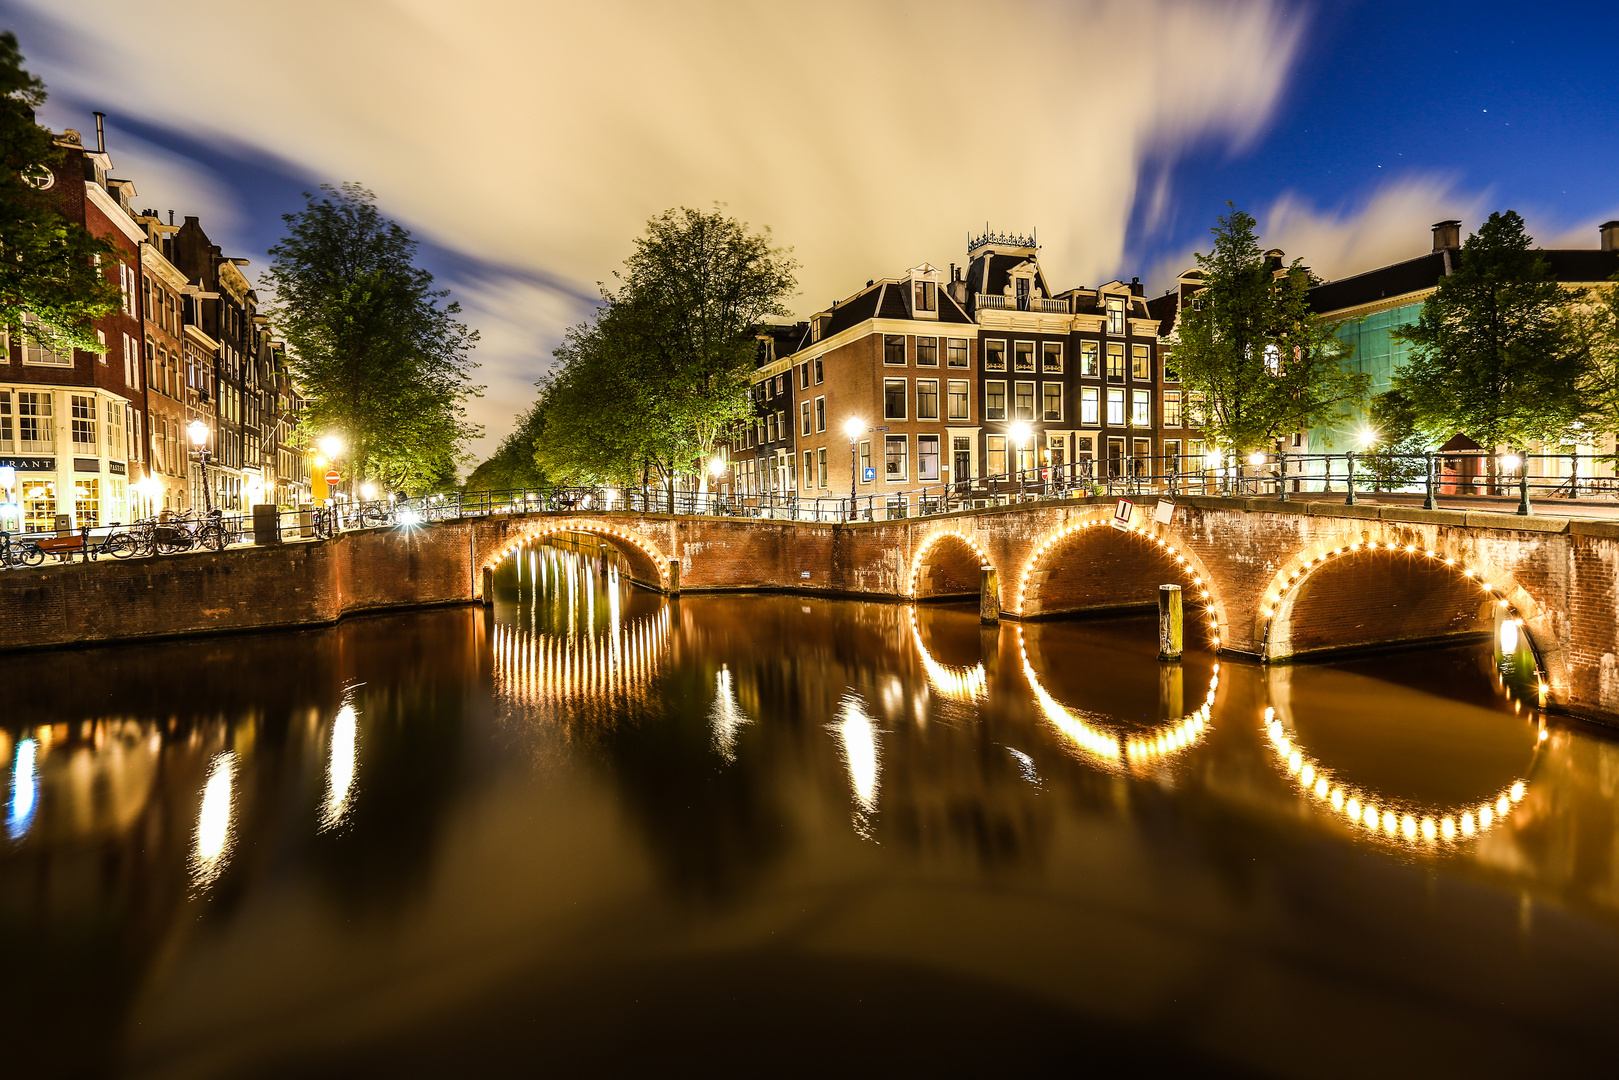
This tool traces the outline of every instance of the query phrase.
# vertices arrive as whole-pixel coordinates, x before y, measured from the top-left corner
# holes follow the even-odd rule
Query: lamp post
[[[856,494],[857,490],[857,478],[858,436],[865,427],[864,421],[854,417],[850,417],[845,421],[844,430],[850,441],[851,483],[849,521],[857,520]]]
[[[155,516],[157,512],[155,504],[158,497],[162,494],[163,484],[156,476],[148,474],[135,485],[138,494],[146,499],[151,505],[151,516]]]
[[[712,490],[710,495],[711,511],[718,507],[718,490],[720,477],[725,473],[727,466],[726,459],[722,456],[717,454],[709,461],[708,470],[711,477]]]
[[[186,430],[198,456],[199,468],[207,513],[212,516],[213,510],[206,469],[206,463],[209,455],[206,446],[209,434],[209,428],[201,419],[192,421]]]
[[[1014,462],[1019,478],[1019,490],[1020,496],[1024,491],[1024,479],[1022,457],[1026,443],[1031,434],[1031,426],[1025,422],[1019,421],[1011,424],[1008,430],[1014,445]]]

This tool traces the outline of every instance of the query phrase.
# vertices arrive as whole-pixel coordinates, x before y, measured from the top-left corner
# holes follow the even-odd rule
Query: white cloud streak
[[[54,89],[151,122],[276,155],[318,179],[358,179],[376,191],[386,210],[438,245],[573,284],[568,297],[545,302],[530,287],[493,288],[465,302],[491,318],[483,356],[488,381],[530,381],[544,363],[544,350],[582,310],[577,300],[620,263],[647,218],[670,206],[725,202],[733,214],[772,229],[804,262],[799,312],[810,313],[865,281],[922,261],[959,261],[970,229],[1040,230],[1049,269],[1062,284],[1091,284],[1118,269],[1142,161],[1197,144],[1245,145],[1266,126],[1297,51],[1301,20],[1274,0],[1028,0],[1012,3],[940,0],[928,5],[821,0],[791,4],[708,0],[674,4],[603,0],[590,4],[420,0],[298,0],[242,5],[186,0],[23,0],[62,29],[74,56],[28,55]],[[150,62],[151,36],[130,27],[162,27],[165,58],[212,57],[212,62]],[[480,407],[481,419],[499,429],[514,410],[491,395]]]

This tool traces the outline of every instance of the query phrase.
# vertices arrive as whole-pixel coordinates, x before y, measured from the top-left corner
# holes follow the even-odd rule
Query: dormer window
[[[936,293],[937,287],[936,283],[929,281],[915,281],[914,286],[914,303],[916,312],[935,312],[937,308]]]
[[[940,272],[929,264],[924,263],[909,269],[908,276],[910,287],[910,311],[912,318],[936,320],[938,316],[938,297]]]
[[[1108,297],[1106,301],[1107,315],[1107,333],[1115,335],[1120,335],[1124,333],[1124,301],[1122,297]]]

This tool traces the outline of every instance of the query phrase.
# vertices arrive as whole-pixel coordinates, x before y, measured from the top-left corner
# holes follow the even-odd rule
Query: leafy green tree
[[[1464,244],[1457,267],[1424,303],[1418,321],[1392,333],[1412,346],[1408,364],[1394,376],[1394,386],[1405,395],[1424,429],[1439,440],[1461,432],[1486,448],[1535,442],[1566,443],[1592,415],[1595,369],[1590,341],[1581,338],[1571,317],[1570,296],[1557,282],[1545,257],[1533,249],[1519,214],[1494,212]]]
[[[750,331],[770,316],[786,316],[785,298],[795,289],[797,264],[786,250],[771,246],[769,232],[755,233],[717,208],[707,213],[686,208],[669,210],[651,220],[612,288],[603,288],[603,305],[593,319],[572,329],[554,354],[558,364],[543,385],[544,427],[537,456],[542,467],[555,478],[630,483],[650,471],[672,495],[677,474],[694,470],[702,484],[702,462],[718,448],[734,426],[751,418],[750,388],[757,345]]]
[[[1373,433],[1370,443],[1365,447],[1364,468],[1371,474],[1374,490],[1396,489],[1424,481],[1426,476],[1426,461],[1422,457],[1429,448],[1429,441],[1420,429],[1418,414],[1404,393],[1395,389],[1373,397],[1369,412],[1369,423]]]
[[[1172,360],[1186,390],[1203,396],[1203,427],[1211,443],[1239,455],[1253,449],[1271,449],[1281,435],[1348,417],[1350,406],[1366,398],[1370,378],[1341,366],[1352,348],[1336,337],[1337,324],[1318,321],[1309,308],[1308,291],[1317,281],[1299,261],[1279,269],[1270,264],[1258,245],[1253,217],[1233,207],[1212,230],[1215,240],[1212,253],[1195,255],[1205,278],[1194,303],[1180,312]]]
[[[459,304],[439,304],[449,292],[433,289],[433,275],[413,264],[416,242],[406,229],[380,215],[372,192],[350,182],[338,188],[323,186],[324,196],[307,194],[304,210],[283,216],[288,233],[269,253],[273,261],[263,280],[275,297],[269,313],[288,344],[288,365],[308,402],[298,430],[308,440],[336,433],[343,441],[350,480],[372,479],[416,493],[450,487],[466,457],[466,445],[480,430],[466,419],[465,402],[482,389],[471,384],[471,351],[479,336],[458,320]]]
[[[1593,369],[1592,398],[1600,422],[1598,426],[1610,431],[1619,430],[1619,273],[1606,283],[1587,290],[1584,296],[1570,304],[1571,333],[1590,348]]]
[[[500,444],[494,453],[470,474],[465,485],[466,491],[498,491],[545,486],[547,478],[535,459],[536,446],[544,427],[545,413],[542,402],[538,401],[519,417],[516,427]]]
[[[59,210],[54,185],[79,179],[62,175],[64,150],[55,145],[50,132],[35,122],[34,111],[47,99],[43,83],[24,69],[17,39],[10,31],[0,33],[0,322],[14,337],[25,333],[53,351],[65,352],[73,348],[104,354],[106,346],[97,339],[90,321],[111,312],[118,304],[118,289],[98,265],[98,259],[115,255],[115,245],[68,220]],[[24,328],[24,315],[37,318]]]

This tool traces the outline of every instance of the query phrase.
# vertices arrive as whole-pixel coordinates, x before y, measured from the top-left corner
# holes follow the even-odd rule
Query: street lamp
[[[213,510],[206,468],[208,453],[206,446],[209,434],[208,426],[198,418],[188,425],[187,432],[198,456],[199,468],[205,501],[205,508],[210,516]]]
[[[844,431],[850,441],[851,483],[849,520],[853,521],[857,519],[856,498],[856,477],[858,437],[866,425],[863,420],[850,416],[844,423]]]
[[[361,487],[361,494],[364,499],[369,500],[374,499],[376,492],[375,486],[370,482],[364,482]]]
[[[1032,432],[1031,426],[1025,422],[1020,421],[1012,423],[1008,430],[1013,440],[1016,453],[1015,460],[1017,471],[1021,474],[1023,466],[1022,456]]]
[[[152,514],[156,513],[155,503],[158,497],[162,495],[163,486],[162,482],[152,475],[148,475],[134,485],[138,493],[150,502]]]
[[[1268,455],[1262,450],[1255,449],[1248,457],[1248,462],[1251,466],[1258,467],[1263,466],[1268,459]]]
[[[335,459],[343,451],[343,445],[340,439],[332,434],[320,439],[318,445],[323,455],[329,460]]]

